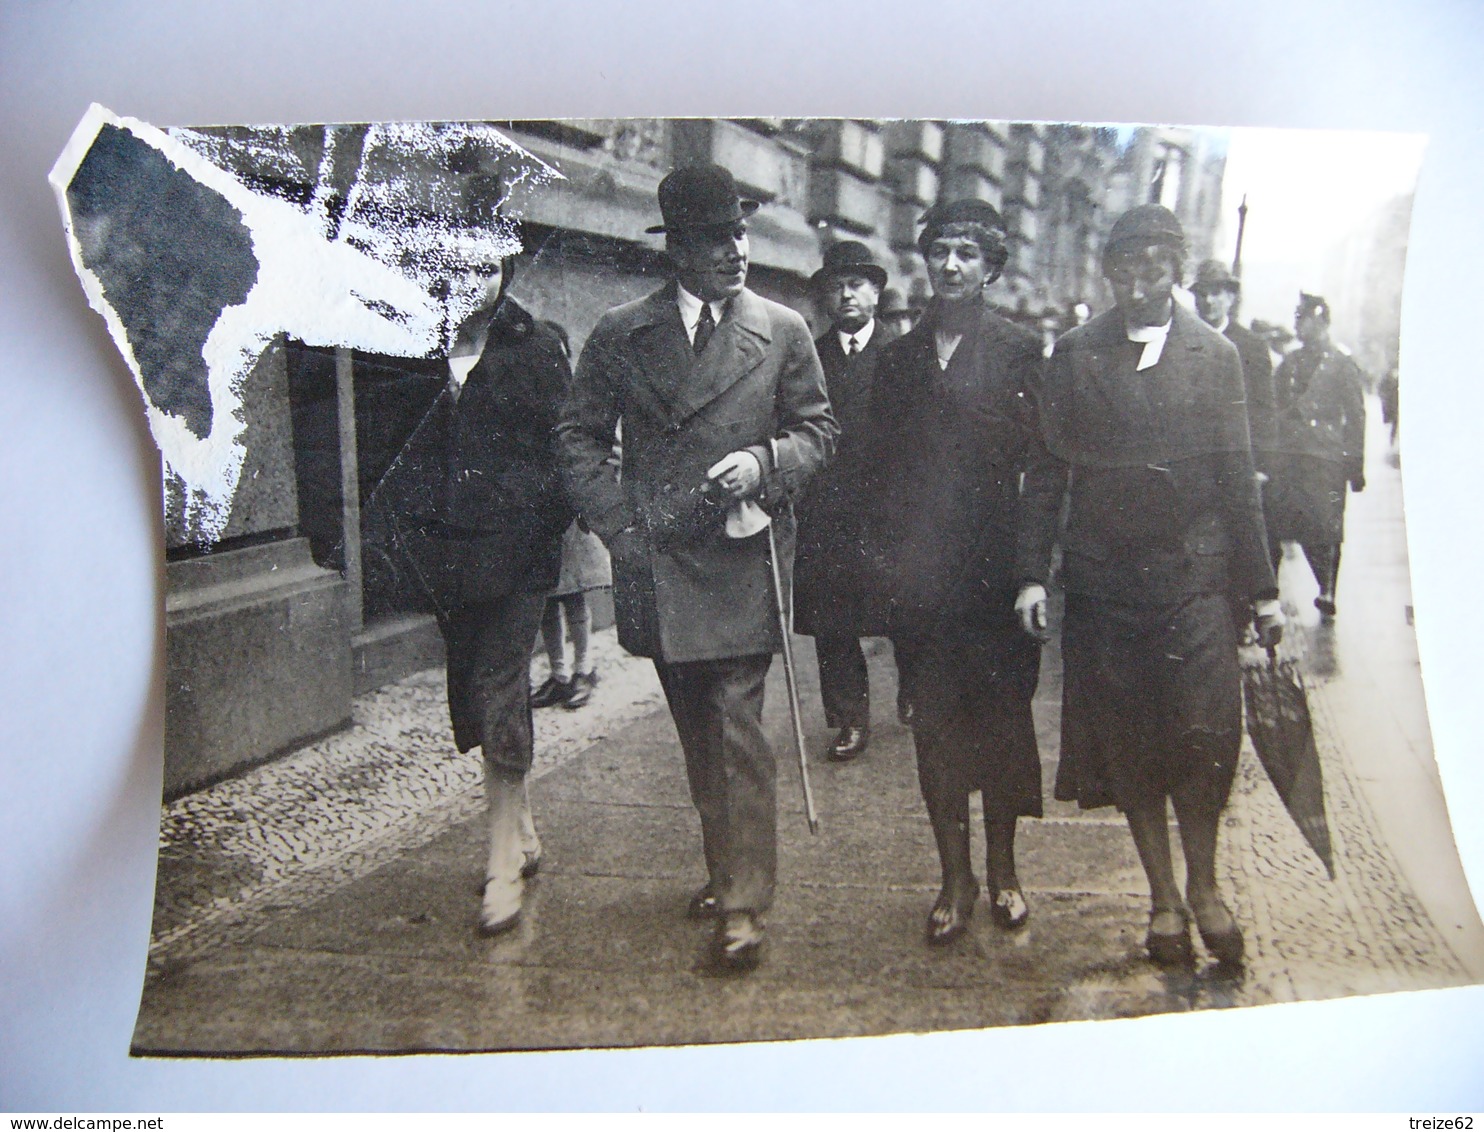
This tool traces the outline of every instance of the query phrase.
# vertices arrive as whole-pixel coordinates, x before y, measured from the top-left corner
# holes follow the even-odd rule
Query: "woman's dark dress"
[[[960,342],[946,370],[937,363],[932,310],[917,328],[885,348],[878,365],[871,423],[874,453],[870,537],[877,588],[883,598],[904,692],[914,709],[912,721],[920,773],[947,782],[963,794],[982,789],[986,811],[995,816],[1041,816],[1042,798],[1039,754],[1030,706],[1038,678],[1040,647],[1020,630],[1013,606],[1018,588],[1014,550],[1021,473],[1040,442],[1030,397],[1042,364],[1038,338],[984,308]]]

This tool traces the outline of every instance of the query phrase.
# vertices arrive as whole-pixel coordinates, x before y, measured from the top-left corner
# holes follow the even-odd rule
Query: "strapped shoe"
[[[1019,889],[1003,889],[994,895],[991,905],[991,917],[998,926],[1006,930],[1014,930],[1024,927],[1029,917],[1029,910],[1027,902]]]
[[[726,913],[719,923],[713,942],[713,954],[719,967],[728,972],[746,972],[755,969],[761,961],[765,935],[765,930],[761,919],[751,912],[735,911]]]
[[[590,700],[594,689],[598,682],[598,677],[595,673],[576,673],[568,686],[568,692],[563,705],[567,710],[576,710],[586,705]]]
[[[870,735],[870,727],[845,726],[840,730],[829,751],[828,756],[830,760],[839,762],[850,761],[865,753],[869,743]]]
[[[1150,912],[1150,927],[1146,934],[1145,945],[1151,960],[1158,966],[1167,968],[1193,965],[1194,951],[1189,929],[1189,916],[1184,908],[1171,909],[1156,909]],[[1177,934],[1155,933],[1152,922],[1159,916],[1168,913],[1178,914],[1181,920],[1181,929]]]
[[[534,710],[564,704],[568,701],[572,685],[568,682],[559,680],[554,677],[549,677],[541,686],[531,692],[530,705]]]
[[[1222,911],[1231,922],[1231,926],[1227,929],[1219,931],[1209,931],[1200,924],[1197,916],[1197,925],[1202,942],[1208,954],[1222,966],[1230,968],[1237,968],[1243,965],[1244,945],[1243,934],[1228,910],[1222,903]]]
[[[688,903],[686,913],[688,919],[695,921],[703,921],[715,919],[720,915],[720,905],[709,882],[695,893]]]
[[[972,917],[979,890],[976,882],[968,895],[967,903],[959,904],[951,899],[946,889],[941,892],[928,917],[926,932],[926,941],[934,946],[946,946],[966,934]]]

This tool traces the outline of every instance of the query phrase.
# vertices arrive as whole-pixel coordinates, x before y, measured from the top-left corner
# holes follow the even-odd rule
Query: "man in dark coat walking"
[[[619,641],[632,654],[653,658],[681,740],[692,797],[700,816],[709,879],[689,903],[693,918],[719,917],[714,954],[724,969],[749,969],[759,961],[776,874],[776,763],[762,730],[764,681],[773,655],[782,645],[765,534],[729,538],[728,515],[746,501],[760,505],[772,518],[785,588],[791,584],[795,532],[791,498],[831,454],[837,430],[808,326],[797,313],[747,290],[747,218],[759,204],[740,198],[731,172],[714,165],[675,170],[659,185],[660,227],[677,278],[650,296],[609,310],[587,340],[559,431],[568,490],[579,511],[611,550]],[[621,464],[612,460],[620,419],[623,427]]]
[[[1023,587],[1015,605],[1028,634],[1046,637],[1046,595],[1053,544],[1061,541],[1066,610],[1062,633],[1064,700],[1056,797],[1090,807],[1114,804],[1124,811],[1151,890],[1147,951],[1161,965],[1188,963],[1193,955],[1188,918],[1193,914],[1209,953],[1232,965],[1242,958],[1243,936],[1217,890],[1215,863],[1220,816],[1231,790],[1241,739],[1242,703],[1231,592],[1250,602],[1260,644],[1275,644],[1283,628],[1251,452],[1240,359],[1234,346],[1172,300],[1183,266],[1184,234],[1174,214],[1156,204],[1133,208],[1115,222],[1103,251],[1103,268],[1117,306],[1059,339],[1050,361],[1039,405],[1047,457],[1027,472],[1019,555]],[[1173,800],[1187,872],[1183,898],[1175,879],[1166,814]]]
[[[1365,414],[1362,372],[1350,356],[1330,340],[1330,309],[1324,298],[1301,292],[1294,323],[1301,345],[1284,359],[1276,374],[1277,440],[1267,499],[1270,546],[1275,565],[1279,560],[1282,540],[1298,541],[1321,589],[1314,603],[1325,619],[1334,618],[1347,485],[1354,493],[1364,490],[1364,448]]]
[[[846,240],[827,249],[823,265],[811,280],[832,326],[814,342],[825,374],[831,406],[841,431],[834,461],[808,484],[798,499],[798,549],[795,565],[795,630],[815,638],[822,700],[828,727],[839,729],[830,749],[830,759],[846,762],[866,752],[870,736],[870,707],[866,659],[859,639],[872,633],[863,539],[866,504],[864,488],[875,455],[867,430],[877,360],[885,337],[874,316],[887,276],[863,243]]]
[[[1240,281],[1221,261],[1212,259],[1200,264],[1190,289],[1195,298],[1197,311],[1206,324],[1229,339],[1236,346],[1241,361],[1251,444],[1255,465],[1261,478],[1267,479],[1267,466],[1272,457],[1276,436],[1275,400],[1272,356],[1265,340],[1239,323],[1236,316],[1240,297]]]

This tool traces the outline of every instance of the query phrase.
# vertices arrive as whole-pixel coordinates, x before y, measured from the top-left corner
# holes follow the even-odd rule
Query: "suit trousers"
[[[701,820],[704,852],[712,890],[722,910],[761,913],[771,905],[776,875],[776,761],[762,730],[764,685],[773,656],[763,655],[673,664],[655,662],[683,748],[690,791]]]
[[[853,632],[847,635],[817,633],[815,637],[821,694],[827,725],[832,728],[854,727],[869,728],[870,722],[869,687],[867,665],[860,638]]]
[[[461,753],[479,745],[487,766],[513,778],[529,772],[534,754],[529,681],[530,659],[545,602],[544,593],[515,593],[487,602],[456,607],[439,620],[447,652],[448,703],[456,744]]]

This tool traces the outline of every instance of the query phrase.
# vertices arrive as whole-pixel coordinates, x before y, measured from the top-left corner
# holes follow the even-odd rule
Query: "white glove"
[[[1037,583],[1028,583],[1023,587],[1018,596],[1014,607],[1024,631],[1037,640],[1043,642],[1049,638],[1047,611],[1047,593],[1044,587]]]

